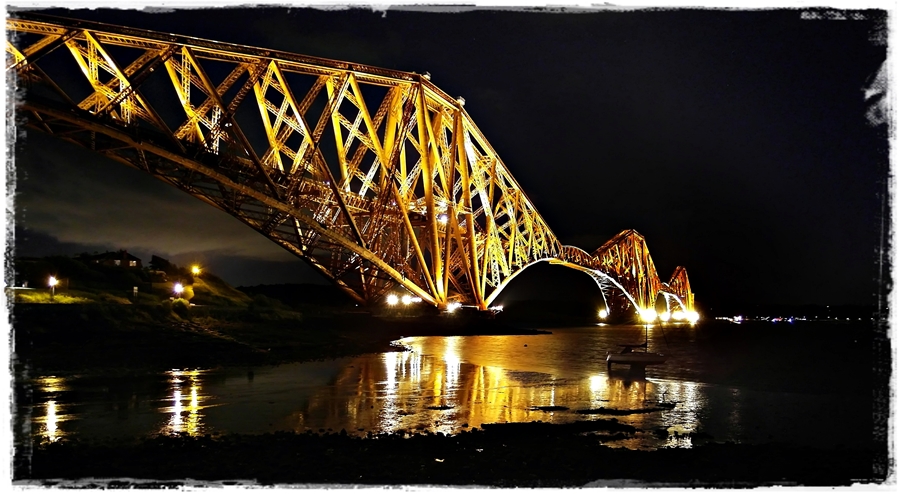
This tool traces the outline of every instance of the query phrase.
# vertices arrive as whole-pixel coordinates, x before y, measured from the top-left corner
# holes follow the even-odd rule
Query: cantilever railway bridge
[[[24,90],[15,108],[27,126],[82,146],[150,174],[230,214],[313,266],[361,304],[379,301],[398,285],[440,309],[467,303],[485,311],[512,279],[531,265],[544,260],[583,271],[596,279],[609,311],[645,313],[663,296],[669,311],[692,311],[693,297],[685,268],[679,266],[667,283],[659,278],[643,237],[632,229],[622,232],[591,253],[559,241],[464,108],[464,99],[449,97],[425,75],[113,25],[20,12],[7,21],[7,74]]]

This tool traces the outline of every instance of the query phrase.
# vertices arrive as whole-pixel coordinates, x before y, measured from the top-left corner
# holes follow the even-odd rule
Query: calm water
[[[650,349],[670,355],[666,365],[648,368],[646,375],[634,375],[625,369],[607,372],[604,355],[621,343],[642,343],[645,329],[637,326],[593,326],[580,328],[552,329],[553,334],[528,336],[415,337],[399,341],[408,350],[327,361],[247,369],[173,371],[146,378],[18,376],[19,396],[16,440],[21,445],[70,438],[130,438],[172,433],[203,434],[325,430],[353,433],[431,430],[451,434],[487,423],[540,421],[560,423],[613,416],[576,414],[576,410],[601,408],[646,409],[661,401],[676,402],[674,409],[614,417],[646,432],[609,445],[633,448],[692,445],[688,438],[660,439],[650,432],[661,427],[681,433],[703,431],[718,440],[755,443],[773,441],[814,445],[865,445],[872,437],[871,389],[859,384],[861,374],[840,370],[841,362],[822,348],[804,352],[789,348],[768,358],[766,349],[751,338],[729,346],[727,352],[703,343],[691,328],[650,329]],[[569,409],[550,412],[533,408],[559,405]]]

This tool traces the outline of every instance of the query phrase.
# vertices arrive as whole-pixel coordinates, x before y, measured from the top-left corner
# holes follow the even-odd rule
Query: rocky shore
[[[72,441],[38,447],[27,457],[17,458],[16,475],[19,484],[47,486],[142,487],[165,487],[233,484],[256,485],[366,485],[370,486],[425,485],[515,487],[641,486],[689,486],[744,487],[770,485],[840,486],[883,481],[885,475],[877,470],[886,460],[873,451],[856,449],[810,449],[775,444],[761,445],[718,444],[713,442],[691,448],[670,448],[653,451],[636,451],[603,446],[603,436],[626,427],[608,419],[556,425],[544,423],[496,424],[454,435],[401,433],[354,436],[345,431],[326,433],[206,436],[202,437],[173,436],[151,438],[127,444]]]

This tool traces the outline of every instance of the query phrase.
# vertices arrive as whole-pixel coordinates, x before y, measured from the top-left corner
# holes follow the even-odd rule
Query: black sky
[[[53,10],[48,13],[431,74],[433,82],[452,95],[466,98],[466,108],[561,241],[591,251],[623,229],[634,228],[645,236],[660,275],[666,279],[678,264],[686,266],[701,306],[777,303],[874,304],[883,184],[888,171],[886,124],[880,123],[865,90],[872,87],[886,55],[885,17],[878,10],[843,12],[846,20],[812,20],[801,10],[740,11],[690,10],[559,13],[478,10],[465,12],[283,9],[180,10],[163,13],[104,10]],[[18,255],[125,248],[140,255],[159,254],[183,263],[199,259],[234,284],[310,281],[317,277],[292,256],[230,217],[142,173],[31,131],[16,144]],[[542,266],[512,282],[507,298],[526,295],[539,287],[562,294],[574,275],[578,291],[592,286],[589,277]]]

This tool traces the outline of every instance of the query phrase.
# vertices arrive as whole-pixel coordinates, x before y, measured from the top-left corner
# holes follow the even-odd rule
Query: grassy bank
[[[481,317],[457,313],[454,317],[440,317],[433,308],[417,306],[391,310],[381,306],[372,313],[357,306],[335,287],[328,285],[263,285],[236,289],[211,272],[176,266],[161,258],[152,258],[153,268],[120,267],[91,262],[91,257],[52,256],[38,259],[16,259],[17,287],[7,289],[7,296],[13,303],[12,316],[14,360],[19,364],[26,364],[35,372],[60,374],[95,371],[156,371],[177,368],[203,368],[234,365],[258,365],[324,359],[391,350],[390,341],[412,335],[521,334],[520,330]],[[57,283],[52,291],[48,284],[51,276]]]
[[[521,334],[527,332],[478,318],[458,317],[454,318],[430,317],[414,318],[373,316],[367,313],[343,313],[336,311],[310,316],[268,304],[251,304],[247,307],[231,306],[197,306],[180,311],[170,304],[20,304],[13,305],[14,357],[18,363],[27,363],[34,372],[60,374],[95,371],[157,371],[175,368],[204,368],[235,365],[268,365],[286,362],[327,359],[395,349],[389,342],[405,335]]]

